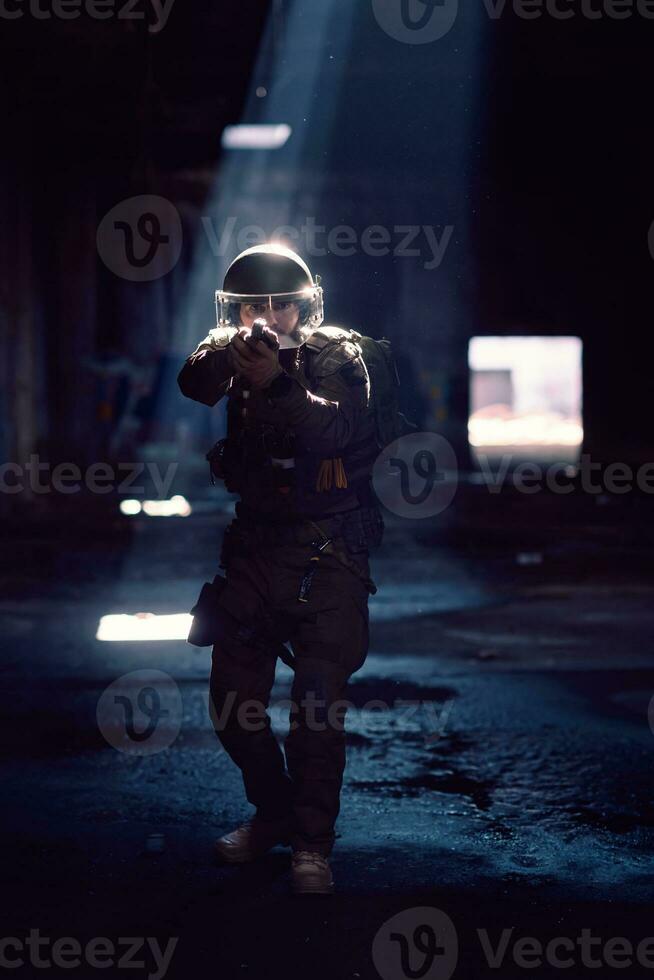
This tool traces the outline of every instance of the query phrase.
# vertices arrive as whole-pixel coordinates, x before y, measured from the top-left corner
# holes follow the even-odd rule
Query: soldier
[[[217,736],[242,773],[247,800],[257,809],[253,817],[215,843],[220,859],[230,862],[249,861],[281,843],[292,846],[291,885],[295,893],[330,894],[334,886],[328,858],[333,848],[345,760],[346,685],[351,675],[362,667],[368,651],[368,596],[377,590],[370,576],[368,549],[380,543],[384,524],[371,489],[371,468],[378,451],[369,405],[370,380],[360,347],[344,329],[323,326],[322,289],[298,254],[274,244],[247,249],[233,262],[216,297],[218,324],[185,362],[177,380],[183,394],[211,407],[227,395],[227,438],[218,443],[211,467],[240,498],[235,507],[236,517],[226,529],[221,554],[226,583],[218,599],[219,634],[212,649],[211,716]],[[290,658],[284,642],[291,642],[294,669],[289,732],[282,751],[272,731],[267,709],[280,649]],[[262,340],[253,341],[249,331],[257,319],[266,321]]]

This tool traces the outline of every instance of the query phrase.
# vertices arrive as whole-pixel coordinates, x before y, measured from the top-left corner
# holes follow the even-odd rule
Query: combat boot
[[[306,851],[294,851],[292,856],[291,871],[291,889],[294,894],[320,894],[331,895],[334,890],[334,883],[328,859],[319,853]]]
[[[266,821],[255,816],[231,832],[218,839],[214,845],[214,853],[219,860],[229,863],[243,863],[253,860],[267,852],[277,845],[290,845],[290,822],[288,816],[272,821]]]

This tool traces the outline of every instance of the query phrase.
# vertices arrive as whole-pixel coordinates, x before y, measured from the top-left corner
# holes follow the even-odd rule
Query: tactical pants
[[[289,815],[292,849],[314,851],[327,856],[333,848],[346,755],[344,727],[348,678],[364,664],[368,649],[368,589],[362,579],[330,553],[320,556],[306,602],[297,601],[300,585],[314,550],[308,542],[267,545],[233,534],[228,556],[223,558],[227,583],[219,598],[220,639],[213,646],[211,681],[211,716],[217,736],[230,757],[241,769],[247,798],[264,820]],[[289,641],[296,661],[289,714],[290,729],[282,751],[273,733],[267,710],[278,657],[270,642]],[[364,550],[352,557],[369,577],[368,553]]]

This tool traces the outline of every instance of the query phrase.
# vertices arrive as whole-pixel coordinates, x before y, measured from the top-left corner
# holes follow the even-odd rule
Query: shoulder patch
[[[238,332],[236,328],[231,326],[218,326],[209,331],[209,335],[203,343],[214,348],[222,348],[227,347],[231,340]]]
[[[193,362],[202,358],[209,352],[223,349],[228,346],[232,338],[238,331],[232,327],[216,327],[211,330],[207,336],[196,348],[190,356],[190,360]]]
[[[314,351],[322,351],[327,345],[336,341],[339,342],[347,340],[351,337],[351,331],[344,328],[332,326],[322,326],[309,335],[305,342],[307,347]]]

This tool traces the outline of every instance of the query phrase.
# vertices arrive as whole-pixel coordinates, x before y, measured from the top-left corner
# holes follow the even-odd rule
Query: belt
[[[252,536],[256,543],[265,546],[274,546],[282,544],[308,545],[329,542],[323,550],[325,554],[330,554],[359,578],[365,585],[370,595],[378,592],[375,583],[349,555],[343,541],[337,540],[347,512],[319,518],[305,518],[288,522],[272,522],[258,514],[256,520],[239,501],[235,509],[237,514],[235,530]]]
[[[253,512],[238,502],[235,508],[239,528],[246,532],[251,531],[260,541],[272,544],[294,543],[299,545],[310,544],[318,537],[317,529],[325,536],[331,538],[338,536],[343,524],[344,514],[337,514],[319,517],[300,517],[287,521],[276,521],[267,516]]]

